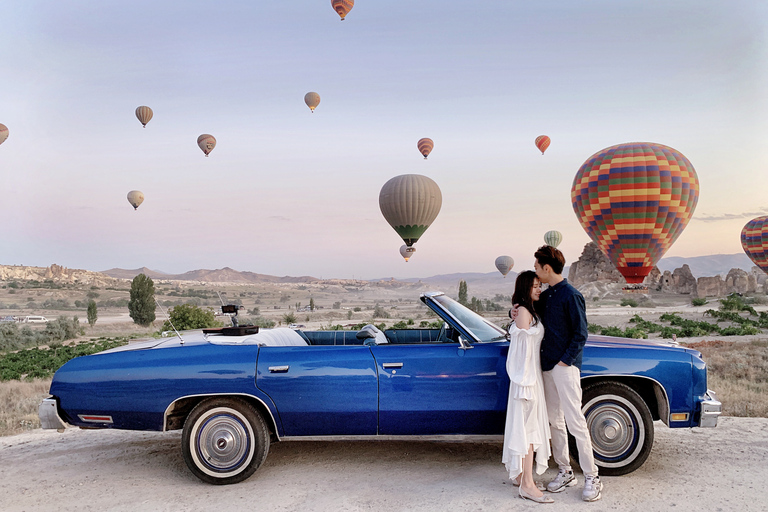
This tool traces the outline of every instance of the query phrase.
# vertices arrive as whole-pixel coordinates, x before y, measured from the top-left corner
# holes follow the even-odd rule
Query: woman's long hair
[[[533,318],[533,322],[532,325],[536,325],[539,321],[539,318],[534,308],[533,302],[531,297],[531,293],[536,279],[538,279],[536,273],[529,270],[519,273],[516,279],[515,288],[512,298],[512,303],[524,307],[529,311]]]

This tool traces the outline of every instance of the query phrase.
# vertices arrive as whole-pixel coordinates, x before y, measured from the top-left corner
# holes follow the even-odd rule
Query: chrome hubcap
[[[615,404],[603,403],[592,410],[587,419],[588,428],[591,435],[594,450],[603,457],[608,458],[618,457],[631,449],[635,436],[635,426],[631,416],[622,408]]]
[[[201,427],[198,437],[198,446],[201,459],[212,469],[224,471],[235,467],[241,463],[247,454],[249,445],[247,431],[244,425],[234,417],[223,415],[218,415],[210,418]]]

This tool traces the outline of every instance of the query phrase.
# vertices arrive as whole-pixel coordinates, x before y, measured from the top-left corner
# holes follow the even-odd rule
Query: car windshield
[[[444,295],[438,295],[430,297],[436,302],[453,317],[457,320],[481,342],[498,341],[506,338],[506,334],[504,330],[484,318],[473,311],[454,300]]]

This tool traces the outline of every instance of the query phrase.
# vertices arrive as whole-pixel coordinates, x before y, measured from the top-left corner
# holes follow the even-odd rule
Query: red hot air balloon
[[[422,138],[417,142],[417,146],[419,151],[424,157],[426,159],[432,150],[434,146],[432,139],[428,138]]]
[[[354,0],[331,0],[332,6],[337,13],[340,17],[342,22],[345,20],[345,17],[354,6]]]
[[[641,284],[653,267],[681,234],[694,212],[699,197],[699,184],[697,174],[688,159],[673,148],[653,143],[626,143],[604,149],[594,154],[581,166],[574,179],[571,194],[573,208],[587,234],[609,258],[629,284]]]
[[[760,268],[768,274],[768,216],[762,216],[751,220],[744,227],[741,232],[741,244],[743,249],[749,258]]]
[[[545,135],[540,135],[535,139],[535,143],[536,147],[540,150],[543,156],[549,146],[551,142],[551,138]]]

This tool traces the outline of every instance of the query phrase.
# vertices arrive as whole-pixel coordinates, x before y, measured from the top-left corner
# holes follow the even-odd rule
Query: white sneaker
[[[563,491],[566,487],[570,487],[576,485],[577,481],[574,475],[572,470],[565,471],[567,470],[560,469],[556,477],[546,485],[549,492],[555,493]]]
[[[601,498],[602,484],[600,480],[599,476],[585,476],[585,483],[582,495],[582,499],[585,501],[590,502],[599,500]]]

